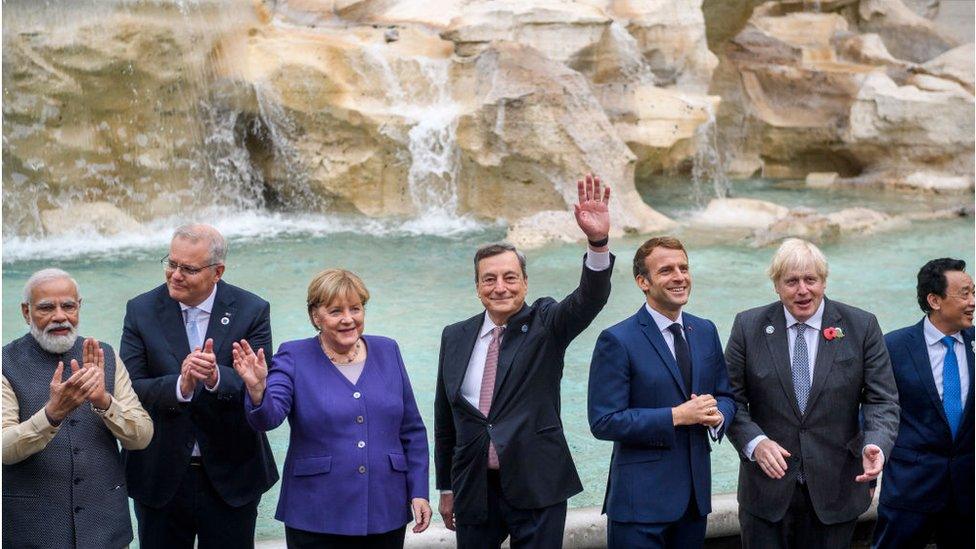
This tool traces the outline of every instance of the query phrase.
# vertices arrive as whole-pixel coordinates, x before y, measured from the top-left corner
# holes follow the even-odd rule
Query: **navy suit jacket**
[[[710,321],[686,313],[682,315],[692,361],[692,389],[686,388],[676,362],[663,336],[646,308],[642,306],[635,315],[602,332],[597,341],[591,364],[588,395],[588,411],[591,430],[596,438],[614,441],[604,511],[611,520],[622,522],[671,522],[680,519],[693,495],[702,514],[711,512],[710,444],[707,427],[699,425],[674,427],[671,409],[690,399],[690,393],[714,395],[724,419],[719,440],[734,418],[736,406],[730,391],[724,355],[715,325]]]
[[[178,302],[170,297],[165,284],[130,300],[127,305],[120,348],[120,356],[129,372],[135,392],[154,422],[155,434],[149,446],[142,451],[124,451],[129,496],[148,507],[161,508],[173,497],[188,467],[194,440],[199,444],[206,473],[218,494],[231,506],[241,506],[255,500],[278,480],[278,474],[266,436],[253,430],[246,421],[243,403],[245,388],[241,379],[232,366],[232,342],[246,339],[254,349],[260,347],[271,357],[270,304],[257,296],[219,280],[206,336],[213,339],[220,379],[217,392],[207,391],[198,383],[190,402],[180,403],[176,396],[176,384],[183,360],[190,352],[183,316]]]
[[[933,376],[923,333],[923,322],[891,332],[884,337],[890,355],[900,400],[900,422],[896,441],[885,467],[881,485],[880,502],[887,506],[921,512],[938,512],[954,499],[959,513],[970,516],[974,513],[974,386],[976,380],[974,376],[973,327],[962,331],[970,382],[961,425],[957,437],[953,440]]]

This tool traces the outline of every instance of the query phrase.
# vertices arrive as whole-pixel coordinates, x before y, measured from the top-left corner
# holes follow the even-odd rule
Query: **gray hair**
[[[775,285],[788,270],[804,270],[811,267],[822,280],[826,281],[828,274],[828,265],[826,257],[818,247],[811,242],[797,238],[789,238],[784,241],[775,254],[766,273]]]
[[[526,260],[524,255],[514,246],[506,242],[499,242],[481,246],[476,252],[474,257],[475,279],[477,285],[479,276],[478,269],[479,262],[483,259],[507,252],[511,252],[515,254],[519,262],[523,278],[527,279]]]
[[[66,271],[56,268],[46,268],[37,271],[32,274],[25,284],[23,292],[23,299],[22,304],[31,305],[31,295],[34,288],[41,284],[55,280],[64,279],[71,281],[77,292],[80,296],[80,289],[78,284]]]
[[[179,226],[175,229],[172,239],[182,238],[195,242],[204,239],[208,241],[210,254],[209,263],[214,263],[219,265],[223,265],[226,259],[227,247],[225,239],[216,228],[206,224],[193,223]]]

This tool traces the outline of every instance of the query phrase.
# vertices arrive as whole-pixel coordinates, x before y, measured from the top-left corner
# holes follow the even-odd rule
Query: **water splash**
[[[714,105],[706,99],[699,105],[707,115],[707,120],[695,128],[694,139],[695,153],[692,160],[692,179],[695,202],[701,207],[706,206],[709,200],[714,197],[721,198],[729,198],[731,186],[726,170],[724,162],[717,143],[718,133]]]

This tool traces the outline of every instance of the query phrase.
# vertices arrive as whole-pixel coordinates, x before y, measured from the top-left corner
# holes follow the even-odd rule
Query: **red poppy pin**
[[[840,327],[828,327],[823,330],[823,335],[826,340],[830,341],[835,339],[839,339],[843,338],[845,334]]]

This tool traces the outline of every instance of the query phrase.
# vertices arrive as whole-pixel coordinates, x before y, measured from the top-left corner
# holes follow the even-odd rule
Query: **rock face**
[[[720,140],[730,166],[742,166],[741,176],[758,167],[766,177],[804,178],[811,173],[838,173],[839,180],[888,186],[949,189],[973,187],[974,105],[972,77],[973,55],[972,44],[958,46],[953,38],[897,0],[821,1],[819,12],[802,11],[809,6],[801,2],[769,2],[757,7],[743,29],[721,46],[720,61],[710,92],[722,96],[719,118]]]
[[[812,181],[835,185],[870,183],[953,193],[973,188],[973,46],[944,31],[929,4],[904,5],[900,0],[824,0],[816,4],[799,0],[581,0],[208,0],[192,3],[115,3],[95,6],[10,4],[4,18],[3,81],[4,85],[3,208],[5,234],[33,235],[58,232],[51,213],[78,208],[126,227],[158,217],[191,214],[201,207],[357,213],[380,218],[504,219],[525,244],[579,238],[569,214],[577,177],[589,170],[613,187],[611,210],[618,231],[640,233],[662,231],[674,223],[642,202],[634,182],[666,172],[702,172],[700,162],[712,162],[707,173],[803,178],[814,172]],[[739,206],[727,201],[709,214],[720,220]],[[94,224],[104,233],[112,223]]]

